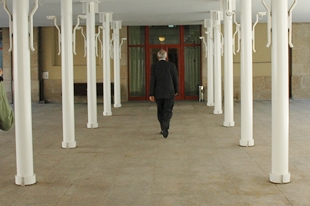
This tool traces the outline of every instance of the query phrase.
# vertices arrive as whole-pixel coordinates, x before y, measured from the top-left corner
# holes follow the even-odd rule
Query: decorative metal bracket
[[[255,29],[258,22],[260,20],[266,15],[266,12],[258,12],[256,15],[256,21],[253,26],[252,31],[252,42],[253,52],[256,52],[255,45]]]
[[[30,49],[31,51],[35,51],[33,44],[33,17],[38,8],[39,2],[38,4],[38,0],[36,0],[33,8],[29,16],[28,21],[29,29],[30,33],[30,37],[29,42],[30,40],[29,44],[30,42]]]
[[[54,26],[57,28],[58,32],[58,44],[59,50],[58,55],[62,54],[61,53],[61,33],[60,29],[57,24],[57,20],[56,16],[47,16],[46,18],[50,20],[53,20],[54,22]]]
[[[266,0],[262,0],[262,4],[263,4],[267,11],[268,16],[267,25],[267,43],[266,47],[270,47],[271,43],[271,38],[272,22],[272,16],[270,8],[268,7],[265,1]]]
[[[96,50],[96,54],[97,58],[99,56],[98,53],[98,41],[100,42],[101,50],[100,58],[103,58],[103,55],[102,42],[100,38],[101,29],[103,29],[103,27],[101,26],[98,27],[98,32],[95,36],[96,40],[95,39],[96,43],[96,46],[95,44]]]
[[[234,55],[240,51],[241,37],[241,27],[239,23],[237,23],[236,18],[236,13],[234,12],[226,12],[226,15],[231,16],[233,16],[234,22],[236,26],[236,30],[233,35],[233,51]],[[235,43],[236,35],[238,35],[237,46],[237,50],[236,52],[236,47]]]
[[[221,49],[221,54],[223,57],[224,53],[224,43],[223,39],[224,39],[222,32],[220,31],[221,29],[221,23],[220,23],[223,19],[223,12],[221,11],[215,11],[211,12],[211,18],[213,21],[213,25],[214,31],[220,32],[219,33],[219,34],[221,37],[220,41],[221,47],[220,45]]]
[[[266,0],[262,0],[262,3],[266,9],[268,14],[268,21],[267,25],[268,29],[267,32],[268,38],[268,42],[266,46],[269,47],[271,45],[271,41],[272,23],[272,13],[270,9],[267,5],[265,1]],[[292,41],[292,12],[295,7],[297,4],[297,0],[294,0],[294,1],[288,12],[288,20],[289,38],[289,44],[291,48],[294,47]]]
[[[292,42],[292,32],[293,34],[292,29],[292,12],[297,4],[297,0],[294,0],[294,1],[288,12],[288,17],[289,33],[289,44],[292,49],[294,46]]]
[[[35,3],[33,8],[31,12],[28,17],[28,22],[29,38],[29,46],[31,51],[35,51],[33,44],[33,16],[36,11],[37,11],[39,3],[38,4],[38,0],[35,0]],[[9,18],[9,32],[10,38],[9,36],[10,46],[8,51],[11,52],[13,48],[13,33],[12,29],[13,25],[13,18],[11,13],[8,8],[7,4],[7,0],[2,0],[3,4],[3,7],[7,14],[8,14]]]
[[[212,42],[213,44],[213,32],[208,31],[210,27],[212,30],[213,26],[213,23],[211,19],[204,19],[204,28],[207,28],[207,32],[206,30],[205,33],[207,36],[207,40]],[[209,49],[213,50],[212,55],[214,54],[214,47],[210,48],[207,48],[208,47],[210,47],[210,44],[209,46],[207,42],[206,44],[206,53],[205,57],[208,58],[209,58],[208,55],[208,49]],[[209,57],[211,58],[213,57]]]
[[[113,47],[114,35],[112,35],[112,38],[109,42],[110,58],[114,59],[113,58]],[[104,47],[103,43],[99,37],[98,40],[99,40],[101,47],[101,59],[103,56],[103,49]],[[99,25],[98,30],[103,30],[104,28],[104,26],[100,26]],[[100,34],[100,31],[98,31],[98,34],[96,35],[96,39],[97,41],[97,35],[101,35]],[[97,49],[97,45],[96,43],[96,47]]]
[[[87,41],[86,43],[87,39],[85,33],[84,35],[83,27],[78,26],[80,25],[80,19],[86,19],[86,15],[78,15],[77,18],[77,24],[73,30],[73,51],[74,55],[78,54],[76,52],[76,30],[81,30],[81,33],[84,39],[84,57],[86,56],[87,52]]]
[[[110,58],[113,59],[114,57],[114,53],[113,55],[114,51],[113,43],[114,41],[115,36],[113,33],[112,38],[109,43]]]
[[[204,37],[202,36],[200,37],[199,37],[203,42],[205,46],[205,50],[206,54],[205,53],[205,58],[207,58],[207,48],[208,50],[207,44]],[[206,33],[208,33],[207,31]]]
[[[120,55],[120,59],[122,59],[121,50],[122,46],[125,40],[126,42],[127,38],[122,38],[121,41],[119,48],[120,46],[119,50],[120,54],[119,57]]]

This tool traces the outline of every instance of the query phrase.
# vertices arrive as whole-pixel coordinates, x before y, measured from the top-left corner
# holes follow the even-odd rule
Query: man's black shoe
[[[163,131],[163,137],[166,138],[168,137],[168,130],[164,130],[166,131]]]

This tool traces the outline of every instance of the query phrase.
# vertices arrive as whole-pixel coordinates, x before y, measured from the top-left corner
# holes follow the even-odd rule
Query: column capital
[[[211,19],[204,19],[204,28],[212,27],[213,23],[212,23]]]
[[[119,29],[117,30],[121,29],[122,25],[122,21],[112,21],[111,27],[113,30],[116,29],[114,30]]]
[[[93,12],[98,13],[99,9],[98,11],[98,4],[101,3],[97,0],[83,0],[79,2],[83,3],[82,4],[83,8],[83,12],[84,14],[89,13],[93,11]],[[94,3],[93,6],[94,4],[94,7],[90,7],[91,3]]]
[[[112,12],[99,12],[99,22],[101,23],[105,23],[106,21],[111,22],[112,22],[112,18],[113,14]]]

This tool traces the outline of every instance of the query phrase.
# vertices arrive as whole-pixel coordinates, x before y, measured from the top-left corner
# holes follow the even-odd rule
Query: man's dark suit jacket
[[[150,92],[150,96],[154,96],[156,100],[157,99],[173,99],[176,93],[178,93],[178,75],[176,67],[174,63],[168,62],[164,60],[160,60],[152,65],[151,71]]]

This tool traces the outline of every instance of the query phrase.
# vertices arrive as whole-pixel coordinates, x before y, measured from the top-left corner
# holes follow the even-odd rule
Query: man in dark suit
[[[152,101],[156,101],[157,107],[157,113],[158,121],[160,122],[161,132],[166,139],[169,133],[170,120],[172,116],[172,112],[174,105],[174,98],[178,93],[178,77],[177,70],[175,64],[167,61],[167,52],[162,49],[157,53],[158,61],[152,65],[151,72],[150,91],[150,95],[149,99]]]

